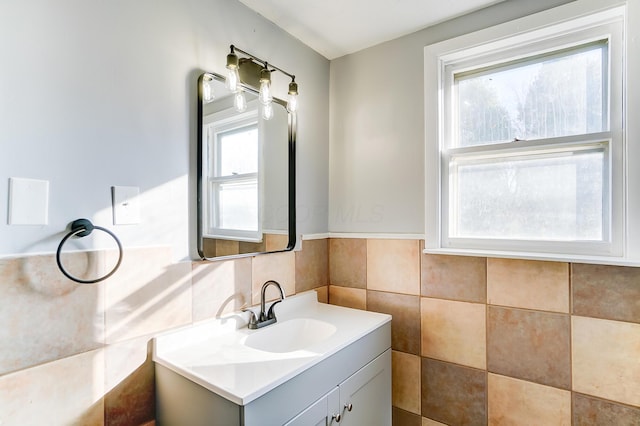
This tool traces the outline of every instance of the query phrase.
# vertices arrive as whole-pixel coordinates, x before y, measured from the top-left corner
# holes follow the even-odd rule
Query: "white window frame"
[[[225,239],[258,243],[263,241],[262,217],[263,211],[263,187],[262,146],[262,123],[259,117],[257,103],[253,102],[246,112],[240,114],[232,108],[210,114],[204,117],[203,124],[203,133],[207,139],[206,154],[203,159],[203,169],[206,182],[203,188],[203,205],[207,206],[207,210],[203,218],[203,236],[207,238]],[[256,231],[224,228],[216,226],[216,219],[217,211],[212,199],[218,198],[216,192],[212,187],[217,183],[230,182],[242,183],[249,181],[255,181],[258,189],[258,214]],[[229,177],[214,177],[216,165],[213,163],[217,161],[217,152],[211,152],[218,150],[217,135],[252,125],[258,128],[258,172]]]
[[[628,227],[629,207],[639,206],[640,199],[631,195],[627,186],[630,180],[628,163],[638,158],[638,148],[629,151],[625,141],[628,135],[623,127],[628,90],[624,78],[625,72],[628,29],[624,21],[629,15],[625,2],[580,0],[563,6],[470,34],[425,47],[425,189],[425,253],[432,253],[578,261],[587,261],[597,263],[635,264],[640,256],[640,240],[633,241],[629,234],[640,236],[637,226]],[[447,78],[451,78],[454,72],[526,57],[532,54],[580,44],[585,41],[602,39],[604,35],[612,38],[609,48],[610,79],[609,96],[610,129],[606,132],[590,135],[589,142],[606,144],[611,171],[609,212],[611,217],[610,241],[604,243],[463,239],[450,239],[447,234],[447,195],[448,167],[446,143],[451,124],[444,114],[448,92]],[[526,149],[532,142],[519,142],[513,148]],[[576,142],[570,137],[562,138],[567,145]]]

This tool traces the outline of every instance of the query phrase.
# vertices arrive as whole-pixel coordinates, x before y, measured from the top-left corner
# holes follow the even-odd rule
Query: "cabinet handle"
[[[335,414],[332,416],[332,420],[335,420],[337,424],[338,423],[340,422],[342,417],[341,414]]]
[[[351,412],[353,408],[353,406],[350,402],[349,404],[345,404],[344,407],[348,412]]]

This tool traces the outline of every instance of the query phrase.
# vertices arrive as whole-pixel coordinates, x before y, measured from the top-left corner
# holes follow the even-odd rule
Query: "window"
[[[624,228],[624,158],[622,81],[624,9],[612,8],[602,12],[573,19],[561,18],[562,12],[549,11],[510,25],[504,25],[425,48],[425,83],[427,122],[427,250],[483,252],[512,255],[537,253],[567,256],[622,256]],[[430,93],[439,93],[437,103],[428,101]],[[523,22],[529,21],[531,30],[522,32]],[[573,5],[560,10],[574,10],[581,5]],[[558,20],[557,24],[548,25],[551,16]]]
[[[207,154],[205,158],[209,159],[209,164],[206,164],[207,188],[206,192],[208,209],[205,226],[205,236],[215,238],[229,238],[247,241],[260,241],[262,233],[261,225],[260,192],[260,179],[259,154],[260,150],[257,109],[238,116],[226,117],[227,114],[214,114],[205,121],[205,130],[207,137]]]

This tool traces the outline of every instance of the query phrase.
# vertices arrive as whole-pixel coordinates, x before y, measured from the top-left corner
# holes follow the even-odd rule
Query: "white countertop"
[[[248,322],[248,313],[239,313],[221,318],[208,320],[161,335],[154,339],[153,360],[217,394],[239,405],[247,404],[364,336],[391,320],[389,315],[318,303],[315,290],[287,298],[274,308],[278,322],[258,330],[249,330],[246,326]],[[286,320],[307,319],[311,322],[322,321],[330,332],[324,333],[316,340],[310,336],[309,341],[302,349],[284,352],[272,352],[248,346],[247,338],[260,332],[276,333],[287,330]]]

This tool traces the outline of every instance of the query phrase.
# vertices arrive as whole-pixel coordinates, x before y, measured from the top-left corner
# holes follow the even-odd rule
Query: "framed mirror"
[[[197,156],[197,248],[199,256],[205,260],[261,254],[292,250],[296,244],[295,187],[295,149],[296,129],[295,114],[288,113],[285,101],[274,97],[269,112],[258,100],[258,93],[256,89],[244,83],[239,84],[240,90],[232,93],[225,85],[225,77],[214,73],[205,72],[198,79],[197,137],[198,143]]]

